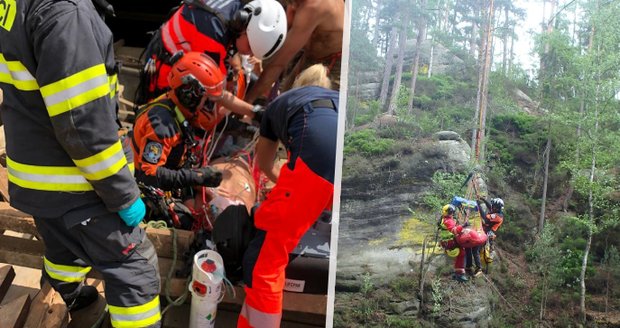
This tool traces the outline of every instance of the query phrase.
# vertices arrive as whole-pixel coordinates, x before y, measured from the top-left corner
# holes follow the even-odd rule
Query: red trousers
[[[255,215],[255,225],[259,230],[263,230],[262,238],[254,239],[250,247],[256,249],[246,252],[244,259],[244,270],[248,269],[250,276],[245,288],[246,295],[242,310],[239,318],[237,327],[279,327],[281,322],[283,289],[285,281],[285,269],[289,259],[289,254],[297,245],[301,238],[318,218],[322,211],[331,205],[333,194],[333,183],[314,173],[299,156],[292,171],[287,164],[283,166],[276,185],[258,209]],[[251,264],[247,265],[248,261],[253,262],[253,268]]]

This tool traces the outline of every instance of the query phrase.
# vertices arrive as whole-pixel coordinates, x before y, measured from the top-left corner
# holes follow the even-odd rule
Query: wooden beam
[[[34,220],[31,216],[11,207],[7,202],[0,202],[0,230],[9,230],[39,236]],[[172,244],[173,246],[172,232],[168,229],[160,229],[146,228],[147,236],[152,242],[156,249],[158,256],[171,258],[173,251]],[[182,230],[177,230],[177,253],[179,258],[188,250],[194,239],[194,232]]]
[[[53,293],[53,297],[49,306],[45,319],[40,327],[41,328],[63,328],[67,326],[69,321],[69,312],[66,305],[61,297],[59,293]]]
[[[5,167],[0,166],[0,194],[4,199],[6,202],[10,201],[10,199],[8,189],[8,176],[7,171]]]
[[[44,251],[44,245],[41,241],[25,239],[11,236],[0,235],[0,262],[5,263],[34,268],[42,268]],[[172,260],[168,258],[158,258],[159,264],[160,274],[165,277],[172,266]],[[182,269],[183,261],[178,257],[175,267],[176,270]]]
[[[31,216],[18,210],[11,207],[8,203],[4,202],[0,202],[0,230],[9,230],[17,232],[26,233],[37,236],[39,236],[34,220]]]
[[[322,295],[308,294],[289,292],[284,292],[283,299],[283,310],[285,311],[309,313],[325,315],[327,307],[327,295]],[[232,293],[227,292],[222,302],[225,303],[242,305],[245,297],[245,293],[243,288],[238,286],[234,286],[236,297],[233,297]]]
[[[10,265],[5,265],[1,267],[0,268],[0,304],[8,292],[8,290],[12,283],[15,277],[15,272],[12,266]]]
[[[173,240],[172,231],[168,229],[162,229],[146,228],[147,235],[153,244],[159,257],[172,258],[173,252]],[[177,259],[180,259],[184,253],[188,251],[190,246],[194,240],[194,233],[190,231],[176,229],[177,237]]]
[[[31,301],[29,295],[25,294],[17,299],[12,301],[7,304],[0,305],[0,327],[5,328],[21,328],[23,327],[27,317]]]
[[[51,287],[48,282],[46,283],[33,300],[30,309],[28,317],[24,325],[24,328],[40,328],[47,314],[49,308],[56,292]]]

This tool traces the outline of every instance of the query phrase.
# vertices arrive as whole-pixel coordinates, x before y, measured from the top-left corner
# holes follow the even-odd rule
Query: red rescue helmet
[[[208,97],[218,97],[222,96],[225,86],[225,77],[214,60],[204,53],[196,52],[188,52],[186,55],[181,52],[174,55],[171,60],[173,64],[170,72],[168,76],[168,83],[171,89],[168,93],[168,97],[174,102],[192,125],[204,128],[208,126],[212,126],[217,117],[214,103]]]

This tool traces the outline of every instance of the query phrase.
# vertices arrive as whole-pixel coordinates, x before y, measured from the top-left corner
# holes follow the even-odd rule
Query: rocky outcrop
[[[426,237],[432,242],[436,233],[435,214],[421,212],[424,196],[432,187],[431,178],[436,171],[462,173],[469,173],[470,146],[456,133],[451,131],[440,131],[431,139],[413,141],[409,149],[392,157],[368,159],[362,156],[347,156],[344,165],[360,165],[358,170],[352,169],[342,179],[341,208],[339,234],[336,291],[341,292],[358,292],[363,289],[365,278],[377,282],[387,282],[400,275],[417,271],[420,265],[422,244]],[[443,327],[487,327],[490,314],[489,290],[485,288],[478,290],[475,283],[463,285],[444,278],[441,292],[444,296],[443,306],[448,306],[447,298],[452,306],[458,303],[458,311],[451,311],[449,316],[438,316],[433,320]],[[410,318],[414,322],[421,304],[415,299],[393,301],[388,310],[402,318]],[[452,259],[440,255],[432,257],[429,266],[430,275],[436,275],[438,268],[450,268]],[[425,306],[429,304],[430,294]],[[436,249],[437,255],[442,253]]]
[[[360,171],[373,171],[343,177],[342,186],[338,270],[339,274],[348,275],[355,275],[366,271],[378,275],[388,271],[390,275],[408,271],[417,260],[417,255],[411,253],[420,245],[403,245],[412,243],[407,238],[420,238],[407,233],[408,228],[416,230],[424,239],[424,233],[433,235],[435,226],[422,218],[413,218],[409,209],[419,207],[423,202],[423,196],[432,186],[431,178],[436,171],[462,173],[468,172],[470,147],[466,142],[459,138],[459,140],[428,140],[416,142],[407,153],[366,163],[367,167]],[[362,158],[356,159],[349,157],[343,165],[365,165],[360,161],[369,160]]]

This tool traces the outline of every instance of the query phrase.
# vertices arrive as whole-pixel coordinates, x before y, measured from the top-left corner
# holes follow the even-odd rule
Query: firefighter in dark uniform
[[[97,13],[90,0],[63,1],[35,0],[30,1],[3,1],[0,7],[0,87],[5,95],[1,111],[5,127],[10,200],[12,206],[32,215],[45,244],[43,277],[59,292],[71,310],[82,308],[96,300],[98,294],[95,287],[83,285],[86,274],[93,268],[102,274],[105,281],[105,293],[112,327],[160,327],[160,280],[156,251],[143,230],[137,226],[144,216],[145,208],[119,139],[116,113],[117,67],[114,59],[112,34]]]
[[[222,173],[210,167],[194,167],[199,163],[193,157],[191,148],[195,146],[194,129],[206,130],[212,128],[220,115],[216,104],[209,98],[220,98],[224,93],[225,78],[214,61],[203,53],[191,52],[186,54],[179,53],[180,58],[176,58],[169,75],[169,82],[171,89],[166,94],[152,102],[139,112],[131,135],[134,154],[137,180],[149,186],[168,191],[189,187],[202,186],[217,187],[222,179]],[[182,222],[185,229],[191,222]]]
[[[325,209],[331,208],[335,165],[339,92],[327,89],[332,85],[327,77],[327,68],[316,64],[300,75],[294,89],[282,94],[269,105],[263,116],[260,129],[260,136],[256,149],[257,160],[261,169],[276,185],[256,211],[254,221],[258,231],[245,254],[243,264],[246,297],[238,322],[238,327],[279,327],[282,313],[282,300],[286,266],[289,260],[289,255],[301,238]],[[287,148],[288,160],[279,173],[273,169],[274,160],[279,141]]]
[[[218,65],[223,74],[231,73],[227,66],[229,55],[237,52],[254,56],[260,59],[268,58],[278,50],[284,42],[287,29],[286,16],[282,5],[275,0],[255,0],[243,6],[241,0],[185,0],[178,10],[161,27],[154,36],[145,52],[146,62],[142,77],[140,92],[137,98],[137,103],[143,103],[160,95],[169,88],[167,77],[171,67],[170,58],[177,52],[201,52],[210,56]]]

